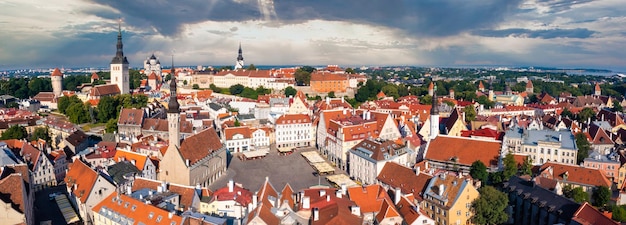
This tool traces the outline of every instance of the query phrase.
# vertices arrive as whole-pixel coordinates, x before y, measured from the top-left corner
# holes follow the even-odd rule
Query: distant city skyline
[[[378,1],[366,2],[349,0],[339,1],[312,1],[296,0],[284,2],[269,0],[194,0],[184,1],[54,0],[34,3],[16,0],[1,0],[0,5],[0,39],[4,40],[0,48],[0,69],[62,67],[106,67],[115,53],[118,18],[123,18],[124,52],[132,67],[140,67],[145,59],[154,53],[166,66],[173,51],[178,65],[234,65],[239,44],[241,42],[246,65],[315,65],[338,64],[342,66],[373,66],[396,65],[456,67],[513,66],[540,66],[562,68],[590,68],[626,71],[626,31],[626,11],[622,0],[586,0],[578,1],[556,0],[483,0],[464,2],[452,0],[430,1]]]

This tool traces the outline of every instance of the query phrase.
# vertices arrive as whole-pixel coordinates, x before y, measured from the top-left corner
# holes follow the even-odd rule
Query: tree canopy
[[[236,84],[229,87],[229,89],[230,93],[234,95],[237,95],[243,92],[244,90],[244,86],[240,84]]]
[[[23,139],[27,137],[27,135],[28,135],[25,127],[18,125],[12,125],[14,126],[10,126],[7,130],[4,131],[0,137],[1,140],[14,139]]]
[[[285,96],[295,96],[297,94],[297,90],[294,88],[290,86],[289,86],[285,88],[284,91]]]
[[[30,138],[28,140],[35,141],[39,139],[45,140],[48,143],[52,142],[51,141],[51,139],[48,128],[46,127],[37,127],[32,133]]]
[[[482,184],[486,184],[487,179],[489,174],[488,175],[487,167],[481,161],[477,160],[478,161],[473,162],[470,168],[470,172],[469,173],[471,177],[475,179],[480,180]]]
[[[472,206],[474,213],[472,217],[472,222],[476,224],[502,224],[508,220],[508,215],[505,210],[508,205],[508,200],[507,195],[491,186],[484,186],[479,190],[480,194],[480,197],[473,201]]]
[[[588,141],[586,136],[582,133],[576,133],[575,138],[576,144],[578,148],[577,159],[577,164],[580,164],[584,159],[588,157],[591,147],[589,141]]]
[[[604,186],[597,186],[592,193],[594,201],[593,200],[593,205],[598,207],[602,207],[606,205],[609,201],[611,197],[611,192],[608,187]]]

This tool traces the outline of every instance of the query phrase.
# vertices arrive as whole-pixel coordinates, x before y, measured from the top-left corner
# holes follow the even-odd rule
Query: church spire
[[[116,49],[117,47],[116,53],[111,62],[111,64],[128,64],[128,61],[126,57],[124,56],[123,51],[122,35],[121,30],[121,24],[122,20],[120,19],[118,22],[118,29],[117,42]]]
[[[244,60],[243,55],[242,57],[242,52],[241,43],[239,43],[238,55],[237,60],[240,61]]]
[[[433,115],[438,115],[439,113],[437,97],[437,89],[436,84],[433,89],[432,101],[430,114]]]
[[[174,113],[178,114],[180,112],[179,109],[179,104],[177,100],[177,95],[176,90],[177,92],[176,81],[175,71],[174,62],[174,58],[172,54],[172,63],[170,75],[171,76],[170,85],[170,97],[168,105],[168,113]]]

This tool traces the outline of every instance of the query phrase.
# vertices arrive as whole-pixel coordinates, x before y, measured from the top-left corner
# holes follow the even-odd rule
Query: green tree
[[[389,84],[382,87],[381,90],[385,95],[390,97],[394,97],[394,99],[397,99],[399,96],[398,89],[395,85]]]
[[[113,97],[108,96],[104,96],[100,98],[100,99],[97,106],[98,114],[98,120],[103,123],[108,121],[109,120],[117,117],[117,106],[118,104]]]
[[[14,126],[10,126],[5,132],[4,131],[0,137],[0,139],[4,140],[11,139],[23,139],[27,137],[27,135],[28,135],[25,127],[18,125],[12,125]]]
[[[193,87],[191,88],[196,90],[200,88],[198,84],[194,84],[191,86]]]
[[[586,136],[582,133],[577,133],[575,136],[576,144],[578,148],[577,159],[577,164],[580,164],[584,159],[588,157],[591,147],[589,141],[588,141]]]
[[[433,104],[432,103],[432,96],[428,95],[425,95],[419,98],[420,100],[420,104],[429,105]]]
[[[247,98],[254,99],[258,99],[258,94],[254,89],[247,87],[246,86],[240,95],[240,96]]]
[[[247,68],[247,70],[256,70],[257,69],[255,65],[254,64],[250,64]]]
[[[232,85],[229,89],[230,93],[234,95],[237,95],[243,92],[244,90],[244,86],[240,84],[234,84],[236,85]]]
[[[57,107],[60,113],[65,114],[65,112],[70,103],[70,100],[68,96],[63,96],[59,98],[58,97],[57,103]]]
[[[621,205],[621,206],[614,205],[612,208],[612,219],[617,221],[620,222],[626,222],[626,206]]]
[[[213,92],[218,93],[219,93],[223,90],[222,89],[218,87],[214,84],[210,84],[210,88]]]
[[[167,74],[165,77],[165,81],[167,81],[171,80],[171,74]]]
[[[185,87],[188,83],[188,81],[187,80],[183,80],[183,84]]]
[[[117,120],[115,119],[109,119],[105,125],[105,132],[108,133],[112,133],[118,130]]]
[[[615,112],[622,112],[623,110],[623,108],[618,100],[613,100],[613,106],[612,111]]]
[[[592,194],[593,196],[594,202],[593,200],[593,205],[597,207],[604,207],[609,201],[611,197],[611,192],[608,187],[604,186],[596,186]]]
[[[294,88],[290,86],[289,86],[285,88],[284,91],[285,96],[295,96],[297,94],[297,90]]]
[[[578,203],[587,202],[589,201],[589,194],[582,189],[582,187],[578,187],[574,188],[570,185],[565,185],[563,188],[562,192],[565,197],[573,199],[574,201]]]
[[[560,115],[564,118],[567,118],[574,119],[574,116],[572,112],[566,107],[564,107],[563,110]]]
[[[503,170],[503,176],[504,180],[509,180],[512,176],[516,175],[518,171],[518,167],[512,154],[508,153],[503,160],[504,169]]]
[[[475,179],[480,180],[483,185],[486,184],[489,174],[487,171],[487,167],[481,161],[477,160],[478,161],[473,162],[470,168],[470,169],[469,173],[471,177]]]
[[[354,69],[348,67],[347,69],[346,67],[345,71],[344,69],[345,73],[350,74],[354,74],[355,73]]]
[[[588,119],[594,120],[596,115],[595,111],[592,108],[586,107],[579,112],[578,117],[578,121],[580,122],[584,122],[588,121]]]
[[[262,86],[260,86],[255,89],[255,90],[258,95],[262,95],[269,94],[273,91],[270,89],[268,89]]]
[[[89,113],[86,106],[84,104],[80,103],[73,103],[67,108],[66,112],[66,116],[68,116],[70,122],[77,124],[88,122],[90,119]]]
[[[465,112],[465,121],[469,123],[470,122],[476,120],[477,113],[473,105],[468,105],[464,107],[463,112]]]
[[[532,175],[532,167],[533,167],[532,163],[532,159],[529,157],[525,157],[525,158],[520,170],[521,175]]]
[[[368,100],[370,94],[370,90],[368,89],[364,86],[363,86],[358,89],[356,95],[355,93],[355,97],[356,101],[360,102],[364,102]]]
[[[294,74],[294,77],[296,81],[297,85],[302,86],[307,86],[310,84],[311,74],[315,69],[312,67],[308,66],[304,66],[302,67],[297,69]]]
[[[332,91],[328,93],[327,96],[328,97],[332,98],[336,98],[335,92],[333,91]]]
[[[12,108],[17,109],[19,108],[19,104],[16,102],[9,102],[6,106],[6,108]]]
[[[493,108],[495,106],[495,102],[489,100],[488,96],[483,95],[477,98],[477,102],[483,105],[485,106],[483,107],[490,109],[488,108]]]
[[[236,127],[239,127],[241,125],[238,119],[236,119],[234,123],[235,128]]]
[[[38,127],[33,131],[29,140],[34,141],[35,141],[39,139],[45,140],[48,143],[50,143],[51,139],[48,128],[46,127]]]
[[[505,210],[508,205],[508,200],[507,195],[491,186],[483,186],[479,191],[481,196],[472,202],[472,207],[474,214],[472,217],[472,222],[478,224],[500,224],[505,223],[508,219],[508,215]]]

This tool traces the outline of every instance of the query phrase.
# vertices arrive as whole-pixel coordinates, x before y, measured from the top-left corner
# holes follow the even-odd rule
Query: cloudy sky
[[[118,18],[123,20],[124,51],[133,67],[137,67],[153,53],[166,65],[173,51],[177,65],[233,65],[240,42],[243,48],[246,64],[267,65],[314,65],[337,64],[344,66],[379,65],[452,66],[551,66],[565,68],[605,68],[626,72],[626,9],[624,0],[373,0],[82,0],[0,0],[0,69],[27,67],[33,68],[87,66],[107,66],[115,52]]]

